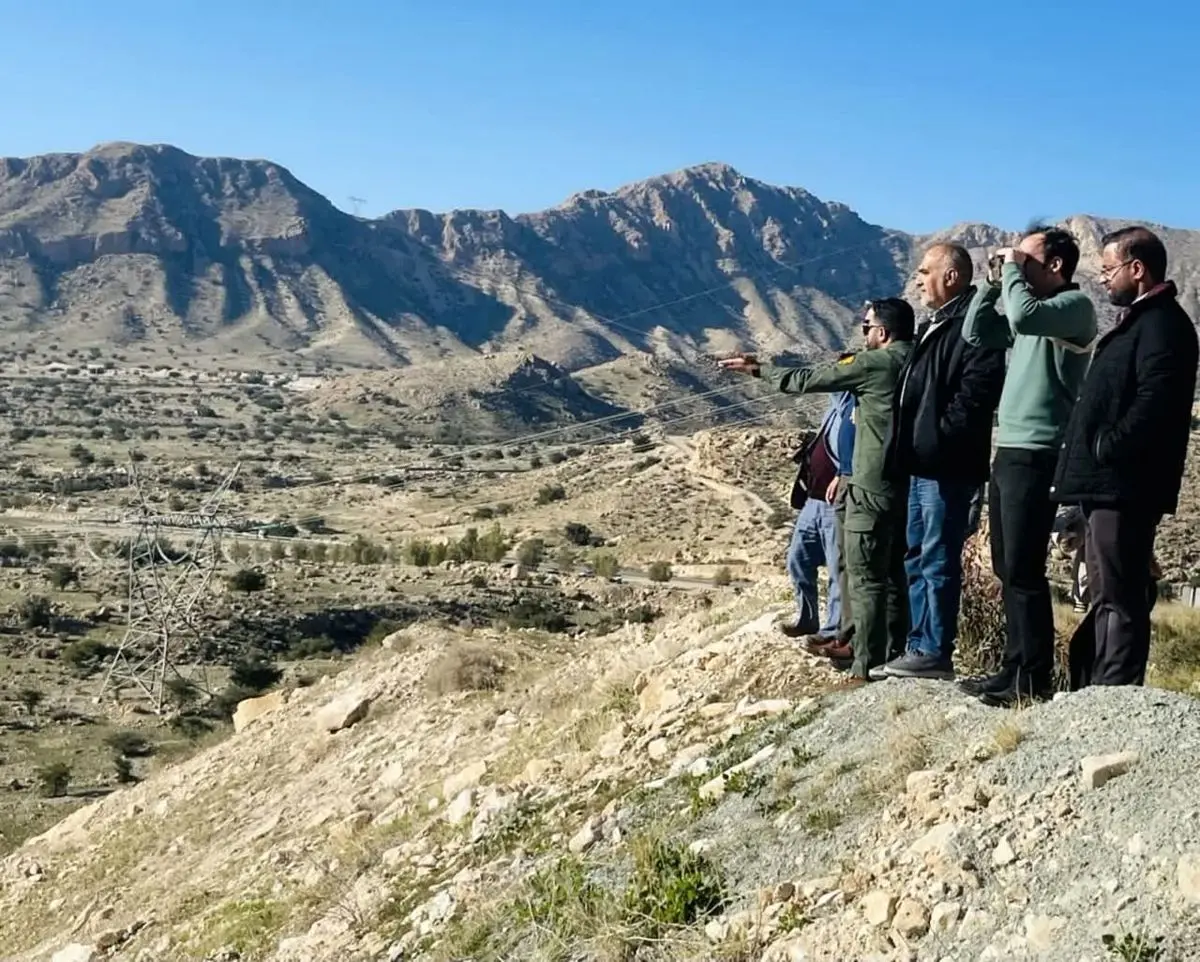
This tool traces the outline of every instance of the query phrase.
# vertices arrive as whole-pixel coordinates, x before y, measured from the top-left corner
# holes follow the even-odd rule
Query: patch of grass
[[[204,920],[202,934],[195,948],[201,955],[228,948],[246,957],[263,951],[275,941],[288,916],[287,908],[275,900],[264,898],[245,898],[221,904]]]
[[[1005,718],[997,727],[993,735],[993,741],[996,751],[1000,754],[1010,754],[1021,744],[1025,736],[1025,731],[1014,718]]]
[[[801,824],[806,832],[813,835],[821,835],[830,833],[843,823],[846,816],[844,810],[827,807],[816,807],[804,812]]]
[[[1152,620],[1152,637],[1148,681],[1151,685],[1189,694],[1200,696],[1200,610],[1178,604],[1160,603],[1155,609]]]
[[[506,672],[506,667],[493,650],[478,644],[459,643],[452,646],[430,667],[427,676],[428,686],[438,694],[467,691],[494,691],[500,689]]]

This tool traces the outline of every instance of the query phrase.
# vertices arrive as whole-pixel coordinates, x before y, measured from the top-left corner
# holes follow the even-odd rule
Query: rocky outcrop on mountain
[[[500,211],[398,211],[373,221],[349,216],[272,162],[196,157],[172,147],[115,143],[82,153],[0,159],[0,341],[13,347],[196,351],[230,366],[307,359],[358,366],[395,367],[493,352],[532,351],[572,373],[637,352],[694,365],[704,355],[752,345],[765,352],[830,349],[843,342],[865,297],[901,290],[923,238],[868,224],[843,204],[825,202],[800,188],[771,186],[718,163],[704,164],[609,191],[584,190],[552,210],[512,216]],[[1200,252],[1197,232],[1164,230],[1188,307],[1196,309]],[[988,225],[964,223],[934,236],[961,239],[982,253],[1011,236]],[[1085,243],[1084,273],[1094,272],[1097,239],[1112,223],[1079,216],[1069,221]]]

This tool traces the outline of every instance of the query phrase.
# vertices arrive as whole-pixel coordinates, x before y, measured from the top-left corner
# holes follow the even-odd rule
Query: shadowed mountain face
[[[838,347],[850,333],[863,299],[904,290],[918,248],[929,240],[868,224],[844,205],[823,202],[802,189],[770,186],[722,164],[707,164],[622,187],[614,192],[584,191],[553,210],[515,216],[499,211],[397,211],[374,221],[351,217],[271,162],[195,157],[171,147],[108,143],[85,153],[0,160],[0,342],[9,347],[137,349],[147,354],[196,348],[230,366],[248,366],[290,355],[357,366],[392,367],[492,352],[530,351],[568,371],[580,371],[637,351],[676,361],[750,345],[766,353]],[[1197,314],[1200,232],[1166,230],[1185,305]],[[963,239],[977,254],[1012,237],[987,225],[962,224],[936,236]],[[1084,282],[1094,270],[1099,236],[1114,224],[1081,216],[1071,221],[1084,246]]]

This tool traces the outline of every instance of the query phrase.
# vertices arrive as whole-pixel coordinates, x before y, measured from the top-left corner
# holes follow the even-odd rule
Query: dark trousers
[[[864,490],[851,482],[847,491],[844,529],[846,550],[845,555],[854,607],[853,663],[851,673],[864,679],[871,668],[879,666],[903,652],[909,618],[904,570],[906,499],[904,492],[889,498]]]
[[[1161,515],[1130,507],[1084,507],[1087,518],[1086,559],[1091,610],[1079,632],[1093,632],[1093,655],[1090,666],[1074,684],[1110,685],[1140,685],[1144,683],[1151,638],[1150,615],[1152,600],[1150,566],[1156,532]],[[1072,649],[1078,648],[1073,638]]]
[[[1045,692],[1051,688],[1055,661],[1055,632],[1050,587],[1046,572],[1049,542],[1057,507],[1049,500],[1058,453],[1051,450],[1032,450],[1002,447],[997,450],[989,486],[990,547],[994,573],[1001,580],[1007,632],[1003,671],[1019,691],[1028,694]]]
[[[840,623],[838,633],[839,640],[847,641],[854,635],[854,621],[848,570],[846,563],[845,532],[846,500],[850,482],[850,476],[841,476],[834,502],[837,556],[836,572],[830,572],[831,576],[836,576],[839,587],[840,605]]]

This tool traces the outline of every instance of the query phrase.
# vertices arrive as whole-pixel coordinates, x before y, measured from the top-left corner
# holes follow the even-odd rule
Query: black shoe
[[[1054,693],[1052,689],[1045,688],[1023,689],[1011,685],[999,691],[984,691],[979,696],[979,701],[986,706],[1000,708],[1014,708],[1024,705],[1051,700]]]
[[[1000,693],[1011,686],[1011,675],[1007,672],[1001,671],[990,675],[973,678],[964,679],[958,683],[958,688],[966,694],[976,697],[986,693]]]
[[[819,629],[819,625],[808,623],[795,622],[791,624],[785,624],[780,626],[780,630],[786,637],[793,638],[801,638],[818,633]]]

